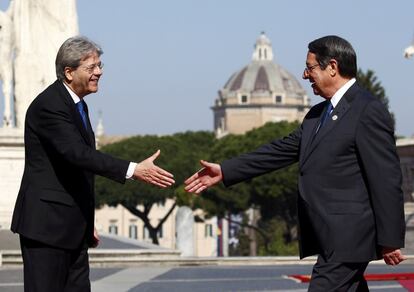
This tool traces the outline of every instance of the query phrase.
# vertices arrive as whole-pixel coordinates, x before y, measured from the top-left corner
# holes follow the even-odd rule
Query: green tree
[[[389,111],[389,100],[386,94],[385,89],[382,85],[380,81],[378,79],[373,70],[369,69],[365,72],[364,72],[360,69],[358,69],[356,78],[359,84],[360,85],[371,93],[375,96],[378,97],[387,108]],[[390,112],[393,122],[394,128],[395,126],[395,118],[394,113]]]
[[[202,156],[206,152],[212,147],[215,139],[212,132],[192,132],[180,133],[169,136],[136,136],[117,143],[107,145],[101,149],[104,152],[131,161],[142,161],[154,153],[157,149],[161,149],[161,154],[155,162],[159,166],[174,174],[176,184],[171,187],[166,189],[162,189],[140,182],[128,180],[124,186],[102,177],[97,177],[96,188],[96,206],[99,207],[105,204],[112,206],[116,206],[120,204],[136,216],[141,219],[148,230],[153,243],[158,244],[158,233],[164,223],[175,208],[177,204],[188,204],[191,200],[191,196],[183,192],[183,182]],[[148,216],[154,204],[163,202],[168,198],[175,198],[178,196],[179,198],[160,220],[159,222],[153,225]]]

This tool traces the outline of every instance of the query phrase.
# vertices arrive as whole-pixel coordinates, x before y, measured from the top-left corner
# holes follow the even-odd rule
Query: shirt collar
[[[330,100],[333,106],[333,108],[335,108],[343,96],[346,92],[356,81],[356,80],[357,79],[353,78],[348,81],[334,94]]]
[[[63,82],[63,84],[68,91],[75,104],[76,104],[81,101],[81,100],[65,82]]]

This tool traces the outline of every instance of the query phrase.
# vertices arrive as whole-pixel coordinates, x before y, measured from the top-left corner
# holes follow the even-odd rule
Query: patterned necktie
[[[78,110],[81,116],[85,129],[88,129],[87,122],[87,115],[85,109],[86,105],[84,101],[82,100],[76,104]]]
[[[329,116],[333,108],[333,106],[331,102],[329,101],[326,107],[326,111],[325,111],[323,116],[317,129],[316,134],[321,129],[324,124],[326,120]]]

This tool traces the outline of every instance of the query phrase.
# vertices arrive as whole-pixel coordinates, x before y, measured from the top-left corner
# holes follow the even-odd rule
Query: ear
[[[329,62],[328,69],[329,69],[329,73],[332,77],[336,75],[338,72],[338,63],[335,59],[331,59]]]
[[[66,78],[68,81],[72,81],[73,79],[73,72],[74,72],[73,68],[69,67],[65,67],[64,69],[64,73]]]

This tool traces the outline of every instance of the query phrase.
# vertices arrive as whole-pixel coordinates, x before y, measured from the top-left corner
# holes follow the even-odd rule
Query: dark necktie
[[[85,111],[86,106],[85,102],[82,100],[76,104],[78,110],[81,116],[83,124],[84,124],[85,129],[88,129],[87,122],[87,116],[86,109]]]
[[[323,116],[317,129],[316,133],[320,130],[326,121],[330,114],[333,108],[333,106],[331,102],[329,100],[328,103],[326,107],[326,111],[325,111]]]

